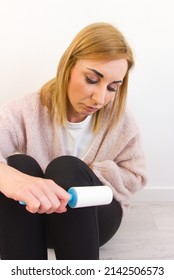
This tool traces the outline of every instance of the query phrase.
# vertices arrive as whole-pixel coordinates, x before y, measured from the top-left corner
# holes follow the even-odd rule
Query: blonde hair
[[[59,125],[63,125],[67,119],[67,105],[68,101],[67,92],[71,71],[76,62],[81,59],[100,60],[106,60],[106,61],[124,58],[128,63],[128,69],[126,74],[112,105],[108,119],[109,120],[112,113],[116,114],[115,115],[114,123],[117,123],[124,109],[126,102],[128,82],[128,75],[130,70],[134,63],[132,51],[122,33],[114,26],[108,23],[99,22],[101,23],[94,23],[87,26],[79,32],[64,53],[60,60],[57,71],[57,74],[55,78],[45,84],[40,91],[42,104],[48,107],[50,113],[55,116]],[[107,106],[105,106],[93,115],[93,123],[94,131],[98,131],[101,125],[103,114]]]

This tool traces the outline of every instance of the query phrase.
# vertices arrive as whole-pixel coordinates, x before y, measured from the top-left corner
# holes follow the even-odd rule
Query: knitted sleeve
[[[25,132],[24,123],[23,121],[22,112],[25,102],[21,102],[21,101],[22,100],[15,98],[0,107],[0,162],[6,163],[6,158],[16,152],[22,152],[22,147],[26,141],[25,140]]]
[[[15,123],[15,120],[12,115],[11,111],[12,111],[9,106],[3,106],[5,107],[1,107],[0,112],[0,162],[6,163],[6,159],[9,155],[14,153],[16,149],[18,140],[17,141],[17,136],[13,127]]]
[[[107,159],[102,161],[94,161],[91,167],[97,176],[103,183],[103,184],[111,186],[113,190],[114,196],[117,200],[121,202],[123,208],[128,208],[129,204],[129,200],[134,193],[142,188],[146,183],[146,173],[144,153],[143,153],[141,140],[138,134],[131,139],[120,153],[114,160]]]

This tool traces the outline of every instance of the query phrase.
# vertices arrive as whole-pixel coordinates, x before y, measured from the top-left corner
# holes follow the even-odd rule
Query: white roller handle
[[[77,187],[71,187],[68,191],[68,192],[71,196],[71,197],[68,204],[71,208],[76,208],[93,206],[110,204],[113,198],[113,194],[112,189],[108,186],[89,186],[83,187],[79,186]]]

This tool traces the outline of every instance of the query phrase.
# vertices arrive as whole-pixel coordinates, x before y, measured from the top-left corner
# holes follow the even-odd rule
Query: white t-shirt
[[[63,139],[64,145],[64,150],[66,155],[70,155],[75,156],[82,159],[84,157],[88,150],[94,138],[94,134],[92,130],[92,116],[87,116],[85,120],[81,122],[76,123],[72,123],[67,121],[65,127],[62,128]]]

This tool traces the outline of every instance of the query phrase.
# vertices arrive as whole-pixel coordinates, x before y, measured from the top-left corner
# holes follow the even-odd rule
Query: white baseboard
[[[148,186],[143,189],[139,191],[133,196],[132,200],[135,201],[173,201],[174,203],[174,186],[168,185],[170,186],[165,185],[167,186]]]

